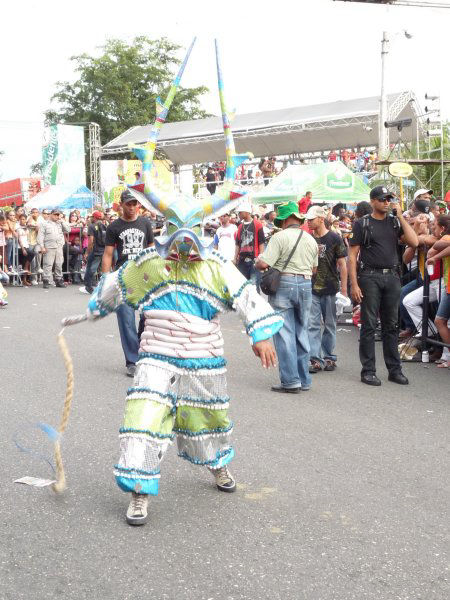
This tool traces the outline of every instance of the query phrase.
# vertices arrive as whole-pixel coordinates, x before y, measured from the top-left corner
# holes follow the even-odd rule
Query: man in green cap
[[[300,228],[304,218],[298,211],[297,202],[288,202],[278,206],[274,224],[283,230],[272,236],[266,249],[256,262],[256,267],[261,271],[273,266],[281,272],[280,284],[276,293],[268,299],[274,309],[281,312],[284,320],[284,326],[273,336],[278,359],[281,385],[272,386],[272,391],[286,393],[299,393],[311,388],[311,376],[309,372],[309,358],[310,348],[308,332],[308,325],[312,299],[311,279],[318,266],[318,245],[312,236]]]

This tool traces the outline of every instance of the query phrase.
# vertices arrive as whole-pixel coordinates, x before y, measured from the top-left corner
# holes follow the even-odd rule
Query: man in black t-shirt
[[[347,250],[342,238],[339,234],[328,230],[325,224],[327,212],[322,206],[312,205],[306,215],[306,219],[319,248],[317,272],[313,275],[312,288],[312,302],[308,327],[308,333],[310,344],[310,373],[316,373],[322,370],[333,371],[336,367],[337,356],[335,352],[336,340],[336,295],[340,288],[342,295],[347,296],[347,267],[346,262]]]
[[[381,382],[376,375],[375,358],[375,332],[379,315],[381,324],[384,360],[389,373],[388,380],[401,384],[408,384],[408,380],[402,373],[398,347],[398,309],[401,286],[400,277],[400,264],[398,246],[400,237],[408,246],[417,247],[418,241],[416,234],[401,214],[400,206],[396,203],[391,204],[393,215],[389,215],[389,205],[394,197],[384,186],[377,186],[371,190],[370,197],[373,213],[355,221],[350,237],[349,268],[352,296],[354,301],[361,304],[361,327],[359,349],[360,360],[362,364],[361,381],[369,385],[380,386]],[[357,274],[358,255],[360,266]]]
[[[153,244],[153,235],[150,220],[145,217],[138,216],[138,202],[129,191],[125,190],[121,195],[121,204],[123,216],[112,222],[106,229],[105,246],[102,263],[102,273],[108,273],[111,269],[114,250],[117,249],[118,256],[115,267],[119,268],[129,260],[134,258],[145,248]],[[126,374],[133,378],[138,357],[139,340],[135,320],[135,311],[128,304],[124,303],[116,310],[122,346],[126,362]]]

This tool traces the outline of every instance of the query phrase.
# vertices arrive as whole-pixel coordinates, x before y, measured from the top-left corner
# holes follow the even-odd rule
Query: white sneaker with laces
[[[126,516],[127,523],[134,526],[139,525],[143,525],[147,522],[148,518],[147,505],[148,507],[148,495],[144,494],[137,494],[136,492],[132,492],[131,497]]]

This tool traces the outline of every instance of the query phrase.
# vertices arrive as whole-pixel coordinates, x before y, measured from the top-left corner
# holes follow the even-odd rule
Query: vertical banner
[[[67,125],[51,125],[45,129],[44,136],[44,144],[42,154],[43,177],[44,181],[47,185],[64,185],[70,187],[76,188],[86,184],[85,162],[84,139],[84,127]]]
[[[42,171],[44,183],[47,185],[56,185],[57,173],[58,137],[58,125],[51,125],[45,128],[44,133],[44,137],[42,153]]]

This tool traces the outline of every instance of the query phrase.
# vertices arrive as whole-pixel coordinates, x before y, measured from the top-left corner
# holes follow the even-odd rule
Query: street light
[[[387,95],[385,89],[386,58],[389,51],[389,45],[388,32],[384,31],[383,34],[381,50],[381,83],[380,104],[379,127],[379,153],[381,157],[384,157],[388,149],[388,133],[384,126],[384,124],[387,119],[387,115],[388,111],[387,106]],[[412,39],[412,34],[405,30],[401,31],[403,32],[395,33],[394,36],[400,35],[404,35],[406,39]]]

